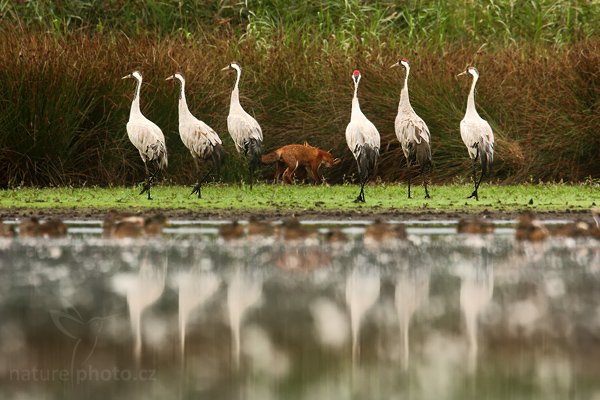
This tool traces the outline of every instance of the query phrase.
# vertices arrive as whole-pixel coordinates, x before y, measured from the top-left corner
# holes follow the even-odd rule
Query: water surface
[[[324,237],[304,243],[283,243],[272,238],[227,243],[216,236],[218,225],[209,221],[181,221],[171,225],[160,240],[102,240],[99,222],[70,221],[70,238],[58,240],[16,240],[0,242],[0,394],[3,398],[26,399],[88,398],[93,399],[407,399],[476,398],[501,399],[596,398],[600,392],[600,244],[592,240],[553,240],[535,244],[514,242],[512,221],[500,221],[496,234],[484,237],[454,234],[456,221],[408,224],[409,240],[378,245],[362,241],[365,221],[336,225],[351,237],[347,243],[326,244]],[[323,234],[333,225],[307,221]]]

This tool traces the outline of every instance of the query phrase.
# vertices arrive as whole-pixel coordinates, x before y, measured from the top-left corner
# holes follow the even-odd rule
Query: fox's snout
[[[337,158],[331,158],[324,162],[324,163],[327,167],[331,167],[339,164],[340,162],[341,164],[341,159]]]

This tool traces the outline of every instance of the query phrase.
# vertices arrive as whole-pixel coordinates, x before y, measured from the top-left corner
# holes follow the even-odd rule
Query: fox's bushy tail
[[[274,151],[272,152],[262,156],[261,158],[261,162],[264,164],[271,164],[276,162],[280,160],[281,158],[277,151]]]

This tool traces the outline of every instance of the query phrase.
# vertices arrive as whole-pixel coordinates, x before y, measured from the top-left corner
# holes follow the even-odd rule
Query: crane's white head
[[[406,58],[402,58],[396,63],[390,66],[390,68],[393,68],[403,66],[407,69],[411,68],[410,67],[409,62]]]
[[[353,83],[354,81],[355,85],[359,85],[358,84],[361,78],[361,74],[359,70],[354,70],[352,75]]]
[[[241,74],[241,68],[237,61],[232,61],[229,65],[223,68],[222,67],[222,71],[235,71],[239,74]]]
[[[130,74],[123,77],[120,79],[127,79],[132,78],[138,80],[136,81],[141,81],[142,79],[142,73],[136,70]]]
[[[472,66],[468,66],[465,71],[461,72],[456,76],[460,76],[468,74],[472,75],[474,78],[478,78],[479,76],[478,70],[474,67]]]
[[[185,82],[185,79],[182,73],[178,72],[176,72],[176,73],[166,78],[165,80],[173,80],[175,79],[180,81],[181,83]]]

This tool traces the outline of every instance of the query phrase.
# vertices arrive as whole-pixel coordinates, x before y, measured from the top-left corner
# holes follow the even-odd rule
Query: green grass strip
[[[495,211],[511,211],[527,209],[538,211],[566,211],[587,210],[594,206],[600,197],[600,188],[590,185],[569,185],[555,184],[533,185],[483,185],[480,189],[480,201],[465,198],[473,191],[470,185],[430,186],[431,199],[424,200],[422,187],[413,187],[413,199],[407,199],[406,185],[371,185],[366,187],[366,204],[356,205],[353,201],[358,193],[358,186],[352,185],[328,186],[289,186],[258,184],[252,190],[247,186],[215,184],[203,186],[203,199],[188,195],[192,188],[181,186],[158,186],[153,189],[153,200],[149,201],[143,196],[139,196],[139,187],[94,188],[21,188],[0,191],[0,209],[59,209],[63,208],[86,209],[124,209],[128,208],[143,209],[182,209],[204,211],[229,209],[238,211],[275,210],[349,211],[356,210],[384,211],[394,209],[417,212],[427,210],[445,212],[460,211],[465,212],[486,210]]]

